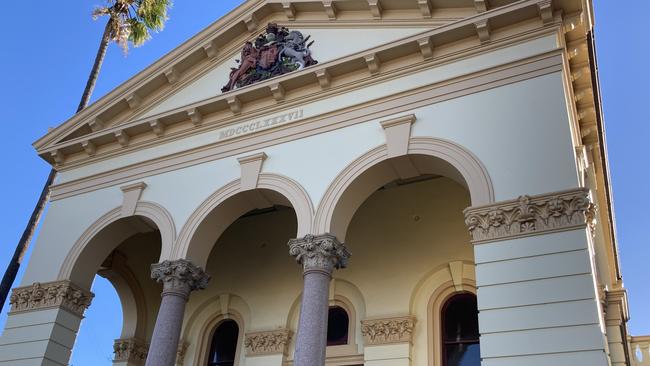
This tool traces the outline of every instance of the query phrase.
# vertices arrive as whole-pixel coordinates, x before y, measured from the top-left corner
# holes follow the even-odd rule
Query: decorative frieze
[[[189,348],[189,343],[183,340],[180,340],[179,343],[177,350],[176,361],[175,365],[178,366],[183,366],[184,364],[185,356],[187,352],[188,346]]]
[[[146,360],[148,352],[148,345],[144,342],[134,338],[128,339],[116,339],[113,346],[114,352],[114,362],[129,362],[142,363]]]
[[[291,239],[288,244],[290,248],[290,254],[296,258],[297,262],[303,265],[304,270],[323,270],[331,273],[335,269],[344,268],[350,256],[350,254],[344,244],[339,242],[335,236],[329,234],[315,235],[307,235],[303,238]]]
[[[151,278],[163,284],[163,294],[172,292],[180,294],[185,296],[189,296],[190,292],[196,290],[205,289],[211,277],[205,273],[202,269],[186,259],[180,259],[173,261],[166,260],[160,263],[151,265]]]
[[[244,346],[246,347],[246,352],[247,356],[255,356],[273,354],[285,354],[287,350],[287,347],[291,338],[291,331],[284,329],[271,331],[247,333],[245,336]]]
[[[508,238],[552,231],[560,231],[588,226],[592,231],[595,223],[595,206],[590,202],[588,189],[580,188],[572,190],[542,195],[530,196],[521,196],[517,200],[503,201],[492,205],[468,208],[464,211],[466,224],[474,243],[497,240]]]
[[[10,297],[11,311],[12,313],[42,309],[47,308],[61,307],[79,316],[83,316],[84,312],[90,305],[94,294],[77,286],[66,280],[46,283],[35,283],[31,286],[15,288]]]
[[[361,332],[364,338],[365,343],[367,346],[399,343],[410,343],[412,340],[412,336],[415,324],[415,318],[411,316],[404,316],[404,317],[364,320],[361,323]]]

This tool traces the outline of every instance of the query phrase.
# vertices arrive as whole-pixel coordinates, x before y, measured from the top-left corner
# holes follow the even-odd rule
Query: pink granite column
[[[293,239],[289,241],[290,253],[303,267],[304,285],[294,361],[294,366],[324,366],[327,337],[328,306],[329,284],[333,270],[345,267],[350,254],[342,243],[340,243],[334,236],[327,234],[316,236],[308,235],[300,239]]]
[[[162,298],[145,366],[174,366],[175,362],[184,314],[185,305],[192,291],[205,288],[210,278],[204,271],[187,260],[181,259],[173,261],[165,261],[151,266],[151,277],[163,285]]]

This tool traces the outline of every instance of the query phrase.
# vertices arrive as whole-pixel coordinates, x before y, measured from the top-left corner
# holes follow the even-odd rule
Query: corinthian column
[[[289,241],[290,253],[303,267],[304,285],[294,361],[294,366],[323,366],[325,362],[328,310],[329,284],[333,270],[345,267],[350,254],[342,243],[340,243],[334,236],[327,234],[316,236],[308,235],[300,239],[293,239]]]
[[[163,285],[162,299],[151,342],[145,366],[174,366],[184,314],[185,305],[192,290],[205,289],[210,278],[204,271],[187,260],[180,259],[173,261],[165,261],[151,266],[151,277]]]

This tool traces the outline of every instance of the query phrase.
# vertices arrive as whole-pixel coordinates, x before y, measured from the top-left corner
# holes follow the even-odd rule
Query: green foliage
[[[105,16],[109,16],[110,32],[110,39],[122,47],[125,53],[128,52],[129,44],[138,47],[151,38],[151,31],[157,32],[162,30],[168,17],[167,12],[172,5],[172,0],[107,0],[106,5],[95,8],[93,15],[94,19]]]

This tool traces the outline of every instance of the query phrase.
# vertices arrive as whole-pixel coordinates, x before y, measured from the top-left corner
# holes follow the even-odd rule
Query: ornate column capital
[[[94,296],[92,292],[85,290],[69,281],[68,280],[59,281],[44,283],[35,283],[30,286],[14,288],[10,297],[11,313],[30,311],[48,308],[60,307],[65,309],[78,316],[83,317],[84,312],[90,305]]]
[[[411,343],[413,331],[415,324],[415,318],[411,316],[402,316],[404,317],[364,320],[361,323],[361,330],[366,346],[400,343]]]
[[[130,338],[128,339],[116,339],[113,346],[114,352],[114,362],[144,362],[146,359],[148,351],[148,346],[146,343],[135,338]]]
[[[160,263],[151,265],[151,278],[163,284],[163,295],[168,294],[176,294],[187,298],[191,291],[198,290],[206,288],[210,278],[202,269],[188,260],[182,259],[172,261],[166,260]]]
[[[343,243],[340,243],[336,237],[330,234],[324,234],[315,236],[310,234],[302,238],[292,239],[288,242],[290,255],[294,256],[299,264],[302,264],[305,271],[314,270],[318,270],[325,271],[331,274],[334,269],[344,268],[347,264],[347,261],[351,255]]]
[[[247,356],[254,356],[274,354],[286,354],[288,345],[291,338],[291,331],[287,329],[278,329],[280,330],[247,333],[245,336],[244,346],[246,347],[246,352]]]
[[[464,210],[466,224],[472,238],[472,243],[478,243],[508,239],[515,237],[534,235],[547,232],[570,230],[584,227],[588,227],[593,230],[595,223],[595,207],[591,202],[589,196],[589,190],[584,187],[570,190],[533,196],[522,196],[515,200],[504,201],[489,205],[476,207],[470,207]]]

